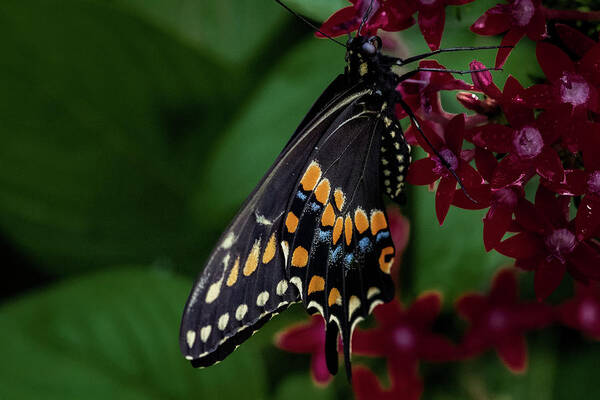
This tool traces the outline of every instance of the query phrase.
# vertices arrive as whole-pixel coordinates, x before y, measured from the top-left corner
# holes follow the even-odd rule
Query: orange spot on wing
[[[326,203],[329,196],[330,190],[330,183],[328,179],[323,179],[319,184],[316,189],[315,192],[315,197],[320,204],[324,204]]]
[[[238,276],[239,266],[240,260],[239,255],[236,259],[234,264],[228,276],[228,278],[226,284],[230,287],[234,285],[237,280]]]
[[[369,223],[367,215],[365,213],[362,209],[358,208],[355,212],[354,223],[355,221],[356,228],[361,234],[369,228]]]
[[[340,209],[340,212],[342,208],[345,201],[345,196],[340,188],[336,189],[334,193],[334,197],[335,203],[339,211]]]
[[[386,262],[385,258],[390,255],[394,255],[394,249],[391,245],[382,249],[378,260],[380,269],[384,272],[384,273],[389,274],[393,263],[394,257],[390,257],[390,260]]]
[[[339,239],[341,235],[343,228],[343,219],[342,217],[338,217],[335,223],[333,230],[333,236],[332,234],[333,244],[335,245]]]
[[[330,291],[328,298],[328,304],[331,308],[334,304],[341,305],[341,296],[339,290],[336,288],[332,288]]]
[[[276,241],[275,234],[272,234],[268,242],[263,254],[262,260],[263,264],[267,264],[268,263],[274,258],[276,251]]]
[[[291,265],[295,267],[304,267],[307,265],[308,261],[308,253],[306,249],[301,246],[299,246],[295,248],[295,249],[292,256]]]
[[[296,231],[298,224],[298,219],[293,212],[290,211],[287,216],[286,219],[285,224],[288,231],[288,232],[293,233]]]
[[[325,209],[322,215],[321,222],[322,226],[333,226],[335,221],[335,214],[333,208],[333,207],[330,202],[325,208]]]
[[[303,176],[300,182],[305,191],[312,191],[317,183],[321,176],[321,168],[317,163],[313,161],[309,166]]]
[[[379,231],[387,228],[387,221],[385,215],[382,211],[378,210],[372,213],[371,218],[371,229],[372,235],[376,235]]]
[[[251,275],[257,268],[259,259],[260,247],[260,240],[256,240],[245,262],[243,270],[243,275],[247,276]]]
[[[309,295],[312,293],[319,291],[323,291],[325,288],[325,280],[320,276],[316,276],[316,275],[312,277],[307,290],[307,294]]]
[[[350,245],[352,238],[352,234],[353,230],[352,225],[352,220],[351,218],[348,214],[345,219],[344,226],[344,231],[346,243],[348,245]]]

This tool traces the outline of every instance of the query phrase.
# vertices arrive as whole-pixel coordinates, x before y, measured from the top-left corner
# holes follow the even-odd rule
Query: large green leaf
[[[132,13],[142,16],[166,31],[173,33],[184,41],[200,49],[209,51],[224,61],[240,65],[255,54],[265,40],[274,34],[276,26],[282,21],[286,12],[274,1],[238,0],[204,1],[192,0],[182,0],[177,2],[157,0],[114,0],[111,2],[124,9],[130,9]]]
[[[0,229],[41,264],[50,266],[56,272],[124,262],[151,262],[158,259],[172,259],[178,266],[201,256],[197,242],[202,240],[190,217],[188,204],[195,175],[225,119],[230,96],[237,80],[228,76],[228,69],[162,33],[154,27],[111,6],[90,2],[67,0],[57,3],[43,0],[22,1],[8,0],[0,3],[0,42],[3,52],[0,68],[3,95],[0,101],[0,160]]]
[[[266,398],[265,350],[276,352],[271,343],[274,332],[290,321],[288,316],[278,316],[226,360],[218,365],[202,370],[193,369],[181,356],[178,345],[178,329],[180,316],[191,282],[158,269],[123,267],[108,270],[103,273],[70,280],[37,293],[33,293],[0,308],[0,352],[3,358],[0,368],[0,399],[104,399],[109,398],[132,399],[246,398],[253,399]]]

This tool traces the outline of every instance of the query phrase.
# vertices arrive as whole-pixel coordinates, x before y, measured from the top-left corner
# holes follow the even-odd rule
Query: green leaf
[[[350,1],[344,0],[282,0],[286,5],[299,14],[312,19],[318,27],[335,12],[343,8],[351,5]]]
[[[324,400],[336,398],[332,385],[323,388],[315,386],[310,377],[308,372],[304,374],[292,375],[287,378],[279,385],[275,394],[274,399],[279,400],[304,400],[308,398],[312,400]]]
[[[70,280],[6,304],[0,308],[0,352],[4,358],[0,368],[0,398],[13,399],[37,398],[52,399],[104,399],[108,398],[139,399],[241,398],[256,399],[265,398],[267,387],[264,351],[272,349],[273,333],[289,322],[289,318],[276,318],[223,362],[207,369],[193,369],[180,353],[178,343],[178,327],[183,306],[190,287],[190,282],[161,270],[147,268],[121,267],[101,273]]]
[[[158,0],[113,0],[112,3],[141,17],[166,31],[175,35],[185,42],[204,51],[208,51],[224,62],[230,62],[240,65],[257,52],[262,44],[274,34],[276,25],[280,25],[286,13],[275,1],[233,0],[208,1],[184,0],[175,2]]]
[[[118,263],[147,263],[162,259],[173,261],[177,266],[195,264],[202,254],[198,245],[202,240],[190,215],[191,185],[224,119],[236,79],[229,76],[227,68],[175,40],[149,25],[108,5],[71,0],[62,1],[59,8],[52,2],[41,0],[28,1],[6,0],[0,4],[0,45],[3,50],[0,73],[3,77],[3,95],[0,101],[0,160],[0,230],[32,257],[56,273]]]

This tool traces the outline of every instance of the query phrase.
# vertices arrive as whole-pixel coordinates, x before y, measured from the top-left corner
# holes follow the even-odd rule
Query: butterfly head
[[[350,74],[356,74],[361,77],[365,76],[376,71],[382,45],[381,39],[377,36],[356,36],[349,39],[346,45],[347,50],[346,54],[347,70]]]

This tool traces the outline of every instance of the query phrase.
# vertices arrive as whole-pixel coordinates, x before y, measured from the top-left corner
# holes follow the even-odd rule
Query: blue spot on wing
[[[320,229],[318,229],[317,234],[318,240],[321,242],[330,242],[332,237],[332,232],[330,231],[324,231]]]
[[[389,231],[382,231],[378,233],[376,237],[376,242],[378,243],[383,240],[389,238],[390,234]]]
[[[307,196],[300,191],[298,191],[296,195],[300,200],[305,201],[307,198]]]
[[[369,238],[367,237],[363,237],[358,243],[358,245],[360,252],[365,253],[370,250],[372,249],[372,244]]]

